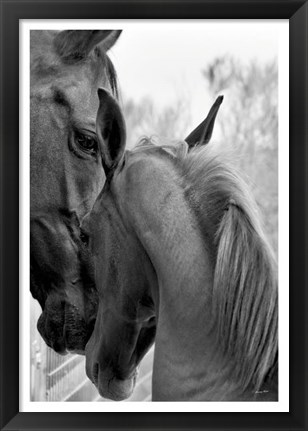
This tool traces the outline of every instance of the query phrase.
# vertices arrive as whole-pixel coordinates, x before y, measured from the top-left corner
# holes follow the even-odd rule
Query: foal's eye
[[[97,153],[98,147],[97,142],[95,137],[93,136],[88,135],[75,130],[74,133],[74,140],[77,147],[81,150],[87,154],[95,156]]]

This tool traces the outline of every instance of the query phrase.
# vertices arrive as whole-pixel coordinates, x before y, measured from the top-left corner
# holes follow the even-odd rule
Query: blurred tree
[[[160,110],[156,109],[151,98],[144,98],[140,101],[135,101],[132,99],[125,100],[124,96],[123,109],[127,127],[127,138],[128,148],[134,147],[141,137],[148,136],[146,137],[157,136],[174,140],[175,139],[183,140],[185,136],[185,132],[189,123],[190,116],[189,109],[189,104],[182,100],[178,100]]]
[[[276,61],[263,65],[254,60],[245,66],[231,57],[223,57],[216,59],[202,72],[207,82],[210,97],[213,101],[217,94],[224,94],[225,98],[222,106],[219,111],[215,127],[216,144],[221,146],[223,150],[232,154],[233,162],[238,169],[249,181],[263,216],[265,230],[274,249],[277,254],[278,218],[278,73]],[[127,126],[128,148],[132,148],[143,136],[158,136],[171,139],[182,139],[187,133],[187,128],[190,123],[190,101],[179,97],[178,100],[161,109],[156,108],[151,98],[145,98],[139,101],[131,99],[126,99],[124,94],[122,103]]]
[[[225,98],[218,116],[218,122],[220,129],[219,145],[224,147],[235,155],[234,162],[240,172],[248,176],[252,187],[263,216],[265,230],[276,253],[278,248],[278,73],[276,61],[263,65],[254,60],[247,65],[241,64],[231,57],[216,58],[203,72],[210,92],[214,97],[217,93],[224,94]]]

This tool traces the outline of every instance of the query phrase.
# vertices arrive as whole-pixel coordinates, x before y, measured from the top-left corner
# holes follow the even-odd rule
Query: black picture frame
[[[56,1],[0,0],[1,8],[1,206],[0,232],[1,236],[1,254],[0,327],[1,331],[0,348],[1,383],[0,418],[1,430],[130,430],[220,430],[224,429],[251,430],[308,430],[308,386],[307,329],[308,325],[307,292],[307,172],[307,89],[308,63],[307,48],[308,8],[307,1],[299,0],[208,1],[204,0],[150,1],[143,0],[127,1],[122,0],[98,1]],[[289,19],[290,29],[290,266],[290,413],[284,413],[19,413],[19,404],[19,215],[19,162],[19,19],[57,19],[131,18],[140,19],[153,18],[222,19]]]

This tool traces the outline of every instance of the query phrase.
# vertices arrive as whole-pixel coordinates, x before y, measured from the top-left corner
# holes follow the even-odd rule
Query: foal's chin
[[[110,379],[100,375],[98,378],[97,387],[100,395],[104,398],[114,401],[122,401],[128,398],[132,395],[136,382],[136,374],[132,378],[124,379],[124,380],[113,377]]]

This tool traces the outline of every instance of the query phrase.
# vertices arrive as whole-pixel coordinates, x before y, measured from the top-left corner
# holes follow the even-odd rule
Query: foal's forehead
[[[167,152],[160,147],[154,145],[145,148],[139,147],[125,155],[125,169],[124,173],[128,178],[128,180],[133,179],[139,178],[143,180],[154,173],[155,169],[156,168],[164,166],[166,163],[170,163],[170,158]]]
[[[175,165],[183,160],[187,154],[188,150],[188,144],[184,141],[158,141],[158,143],[154,143],[150,140],[146,139],[140,143],[131,151],[127,151],[125,155],[126,169],[132,169],[131,165],[137,165],[140,169],[157,165],[162,168],[164,165],[170,170],[170,163]]]
[[[185,141],[173,140],[158,138],[143,138],[135,147],[132,151],[132,154],[141,153],[152,154],[162,158],[171,156],[174,158],[183,158],[187,155],[188,151],[188,145]]]
[[[130,197],[139,198],[149,193],[151,193],[157,182],[164,185],[167,189],[169,184],[174,183],[178,177],[178,171],[176,167],[181,157],[177,157],[177,149],[172,146],[165,147],[153,145],[148,146],[138,146],[132,151],[127,151],[125,155],[125,165],[121,172],[114,179],[111,185],[117,197],[121,199],[129,200]]]

